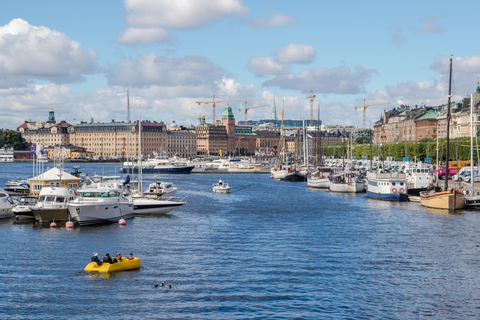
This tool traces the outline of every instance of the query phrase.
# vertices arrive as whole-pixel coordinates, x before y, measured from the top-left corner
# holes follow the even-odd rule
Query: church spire
[[[277,120],[276,110],[275,97],[275,93],[274,96],[274,104],[272,114],[272,118],[273,120]]]

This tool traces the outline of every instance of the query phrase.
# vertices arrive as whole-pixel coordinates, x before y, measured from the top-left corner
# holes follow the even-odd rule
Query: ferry
[[[14,153],[13,148],[8,148],[8,149],[4,147],[5,148],[0,148],[0,163],[10,163],[14,162]]]
[[[141,172],[145,174],[189,174],[196,166],[179,163],[175,163],[165,156],[157,156],[153,159],[149,158],[142,164]],[[129,168],[128,164],[124,164],[124,166],[120,172],[125,173],[134,172],[132,173],[137,174],[140,172],[138,163],[134,163],[132,167]]]

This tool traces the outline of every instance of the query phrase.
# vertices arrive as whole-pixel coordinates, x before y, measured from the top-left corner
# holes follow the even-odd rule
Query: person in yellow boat
[[[123,257],[122,256],[120,253],[117,253],[116,258],[117,262],[121,262],[125,261],[125,258]]]
[[[110,257],[109,253],[106,253],[106,255],[103,259],[103,263],[111,263],[109,264],[113,263],[113,259]]]
[[[99,259],[98,257],[98,253],[94,253],[96,252],[92,253],[92,257],[91,258],[92,262],[96,262],[99,266],[103,264],[102,263]]]
[[[128,258],[128,260],[133,260],[134,258],[132,253],[131,252]]]

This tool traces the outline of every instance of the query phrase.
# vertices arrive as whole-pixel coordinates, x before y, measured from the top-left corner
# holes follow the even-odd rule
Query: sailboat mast
[[[448,190],[449,165],[449,137],[450,123],[451,113],[450,115],[451,107],[451,95],[452,73],[452,58],[450,58],[449,84],[448,102],[447,113],[447,125],[446,130],[447,128],[446,137],[446,151],[445,172],[445,190]]]
[[[141,113],[140,104],[139,106],[139,133],[138,137],[139,152],[138,154],[139,158],[138,162],[139,176],[139,192],[142,193],[143,191],[143,183],[142,164],[142,156],[141,137],[141,129],[142,131],[141,122]]]
[[[126,156],[127,162],[127,168],[126,172],[128,176],[129,173],[129,169],[130,165],[129,161],[130,145],[130,134],[131,130],[130,125],[130,114],[129,95],[129,91],[127,88],[127,131],[128,129],[127,136],[127,158]],[[133,172],[133,167],[132,170]]]

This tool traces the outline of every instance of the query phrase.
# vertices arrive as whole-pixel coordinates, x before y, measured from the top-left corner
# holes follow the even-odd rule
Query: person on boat
[[[121,262],[125,260],[124,256],[123,258],[122,255],[119,253],[117,253],[116,258],[117,262]]]
[[[129,256],[128,259],[129,260],[133,260],[134,258],[133,254],[131,252]]]
[[[222,180],[220,179],[218,184],[219,184],[220,187],[222,184]]]
[[[99,259],[98,257],[98,253],[94,253],[96,252],[92,253],[92,257],[91,258],[92,262],[96,262],[98,266],[102,265],[102,263]]]
[[[106,255],[103,259],[103,263],[113,263],[113,259],[110,257],[109,253],[106,253]]]

